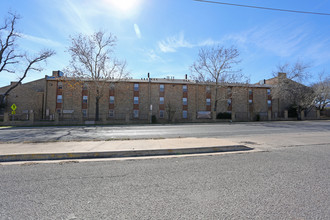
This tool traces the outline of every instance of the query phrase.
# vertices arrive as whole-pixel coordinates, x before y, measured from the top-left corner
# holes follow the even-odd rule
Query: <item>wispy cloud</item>
[[[182,31],[178,34],[170,37],[168,37],[164,40],[158,42],[158,46],[161,51],[165,53],[171,52],[175,52],[180,48],[191,48],[203,46],[210,46],[215,45],[221,43],[221,41],[214,40],[210,38],[200,41],[201,42],[192,43],[185,39],[184,33]]]
[[[134,24],[134,28],[137,38],[139,38],[140,40],[141,36],[141,32],[139,26],[136,24]]]
[[[193,45],[184,39],[184,34],[185,33],[181,32],[177,35],[166,38],[166,40],[159,41],[158,44],[160,50],[165,53],[170,52],[174,52],[179,48],[189,48],[193,47]]]
[[[20,34],[22,37],[24,39],[40,44],[44,46],[51,47],[58,47],[62,46],[62,44],[56,41],[55,41],[48,39],[34,36],[25,34]]]
[[[305,47],[308,37],[308,28],[303,26],[299,27],[295,27],[294,25],[288,25],[284,27],[278,23],[270,23],[272,24],[265,25],[261,27],[257,27],[237,33],[227,35],[222,39],[227,42],[231,42],[245,48],[249,46],[253,45],[261,49],[269,52],[275,55],[282,57],[287,57],[295,55],[301,48]]]

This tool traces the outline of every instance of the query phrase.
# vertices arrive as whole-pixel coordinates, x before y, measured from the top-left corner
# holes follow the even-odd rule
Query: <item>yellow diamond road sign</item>
[[[14,103],[11,107],[11,108],[14,112],[17,108],[17,107]]]

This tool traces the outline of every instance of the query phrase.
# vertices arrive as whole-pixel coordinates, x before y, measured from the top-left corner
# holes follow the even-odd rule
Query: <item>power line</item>
[[[243,7],[258,9],[268,10],[279,11],[286,12],[297,13],[308,14],[321,15],[325,15],[330,16],[330,14],[328,13],[311,12],[305,11],[290,10],[286,9],[282,9],[272,8],[264,7],[249,5],[245,5],[229,3],[215,1],[201,0],[192,0],[195,1],[206,3],[218,4],[234,6]]]

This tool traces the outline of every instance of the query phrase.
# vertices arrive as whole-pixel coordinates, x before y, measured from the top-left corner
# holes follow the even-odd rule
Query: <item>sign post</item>
[[[12,121],[14,121],[14,116],[16,113],[17,106],[14,104],[11,106],[12,112]]]

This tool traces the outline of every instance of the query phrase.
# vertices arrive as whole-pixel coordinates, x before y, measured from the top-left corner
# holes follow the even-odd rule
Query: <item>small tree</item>
[[[323,111],[325,108],[330,102],[330,76],[324,72],[319,75],[319,79],[318,82],[315,83],[310,86],[313,88],[315,95],[315,105],[318,110]]]
[[[126,78],[129,73],[125,70],[126,66],[126,61],[120,61],[112,56],[116,41],[116,37],[111,34],[107,34],[103,31],[99,31],[89,35],[80,34],[74,37],[71,37],[71,45],[68,50],[71,55],[71,59],[70,64],[66,71],[68,76],[76,81],[90,81],[87,84],[89,92],[95,96],[95,120],[99,120],[99,101],[104,95],[104,91],[108,84],[108,80],[112,80],[116,79],[119,80]]]
[[[18,72],[18,66],[24,66],[19,77],[18,82],[10,86],[4,94],[0,96],[0,106],[4,107],[5,99],[10,93],[14,89],[24,80],[30,71],[41,71],[42,69],[40,66],[36,68],[36,64],[42,61],[47,61],[45,60],[56,53],[53,50],[45,49],[38,53],[32,56],[25,53],[19,53],[19,49],[16,43],[18,38],[22,36],[17,32],[16,27],[17,20],[20,18],[17,14],[9,13],[9,17],[5,19],[4,25],[0,27],[0,74],[5,72],[7,73],[14,74]]]
[[[168,101],[166,104],[166,106],[167,118],[169,123],[172,122],[173,119],[176,112],[176,108],[175,107],[171,102],[172,101]]]
[[[213,47],[205,47],[200,49],[198,55],[197,59],[190,68],[194,79],[207,84],[214,85],[215,87],[214,107],[214,111],[217,112],[217,104],[220,99],[219,92],[220,87],[227,87],[229,83],[242,82],[243,76],[239,70],[234,70],[234,65],[236,65],[240,62],[239,57],[239,51],[234,47],[226,48],[222,46],[217,46]]]
[[[277,82],[274,87],[272,92],[273,98],[277,98],[285,102],[297,111],[297,119],[300,120],[301,118],[301,111],[308,109],[314,106],[315,96],[313,89],[309,87],[302,84],[302,82],[308,78],[309,74],[308,70],[310,67],[309,65],[298,60],[295,64],[291,65],[287,63],[283,65],[279,65],[277,68],[277,73],[284,73],[282,74],[278,74]]]

